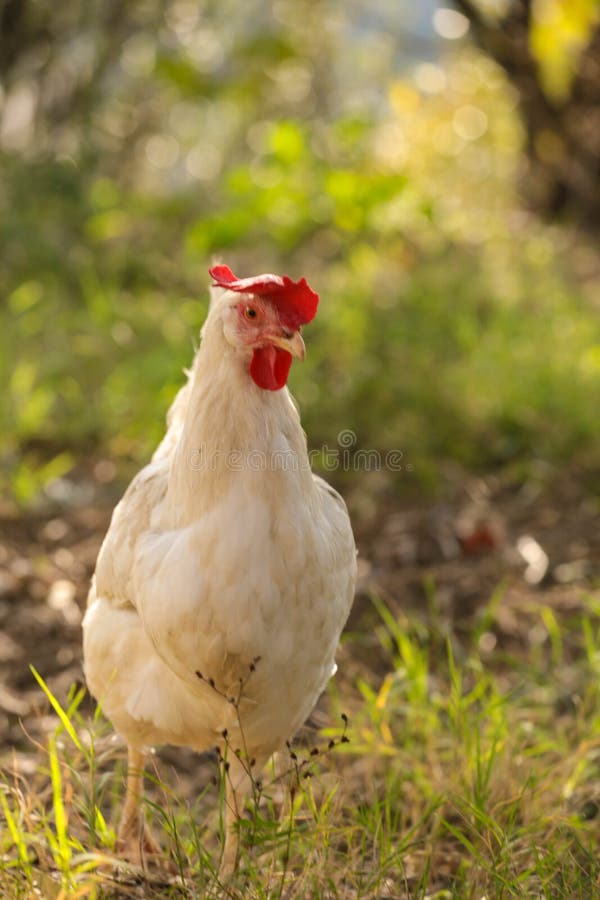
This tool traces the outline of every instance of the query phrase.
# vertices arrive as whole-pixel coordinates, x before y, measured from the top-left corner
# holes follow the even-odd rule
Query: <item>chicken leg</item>
[[[224,774],[225,780],[225,830],[223,851],[218,874],[223,878],[227,878],[234,874],[238,865],[240,840],[239,823],[243,813],[244,805],[252,784],[252,777],[248,766],[241,761],[237,756],[232,754],[227,768]]]
[[[120,855],[128,861],[136,865],[143,867],[145,859],[149,856],[160,859],[162,852],[160,846],[152,834],[143,816],[142,803],[143,798],[144,754],[139,748],[128,745],[128,763],[125,801],[118,833],[117,848]]]
[[[125,800],[118,833],[117,848],[119,855],[134,865],[142,867],[149,857],[155,862],[159,862],[165,868],[170,869],[169,864],[143,816],[142,804],[143,798],[144,752],[129,744],[126,789]],[[220,878],[229,878],[236,872],[239,855],[239,823],[250,784],[250,776],[241,762],[235,756],[225,776],[225,837],[222,857],[219,870]]]

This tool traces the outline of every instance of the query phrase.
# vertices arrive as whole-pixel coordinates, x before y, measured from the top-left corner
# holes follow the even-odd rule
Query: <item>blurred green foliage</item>
[[[566,98],[574,76],[576,60],[589,40],[592,27],[600,20],[600,3],[596,0],[537,0],[531,31],[532,48],[538,61],[544,85],[549,96],[562,101]]]
[[[207,267],[216,255],[243,276],[268,270],[307,276],[322,298],[319,316],[307,331],[308,362],[293,367],[290,381],[312,444],[334,443],[339,429],[353,428],[362,447],[398,448],[425,478],[445,459],[481,468],[532,457],[557,461],[595,455],[600,397],[600,330],[597,304],[598,268],[592,247],[521,212],[512,190],[523,141],[513,94],[496,66],[465,44],[399,71],[384,22],[371,22],[368,38],[382,49],[374,69],[348,75],[366,37],[351,25],[355,6],[278,2],[271,10],[256,2],[234,15],[228,4],[176,2],[130,22],[77,113],[63,118],[42,109],[43,87],[28,73],[12,79],[13,121],[4,120],[0,214],[2,322],[0,348],[4,401],[0,409],[0,453],[5,462],[5,487],[24,502],[86,452],[143,461],[161,436],[164,415],[193,352],[207,305]]]

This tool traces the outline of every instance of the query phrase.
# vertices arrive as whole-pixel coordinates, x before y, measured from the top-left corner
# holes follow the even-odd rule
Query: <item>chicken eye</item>
[[[257,315],[257,310],[252,307],[247,307],[245,310],[245,314],[246,318],[250,319],[254,319]]]

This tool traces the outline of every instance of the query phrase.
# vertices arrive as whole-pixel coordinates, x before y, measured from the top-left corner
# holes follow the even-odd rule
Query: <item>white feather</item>
[[[226,727],[233,743],[242,740],[251,755],[264,760],[301,726],[335,668],[334,653],[352,602],[355,578],[355,547],[347,513],[341,498],[324,482],[311,474],[299,416],[287,390],[264,392],[249,379],[246,360],[224,340],[221,316],[228,293],[214,297],[188,383],[180,390],[169,412],[167,432],[149,465],[138,474],[116,508],[100,553],[83,625],[85,670],[89,687],[118,731],[135,747],[166,742],[206,749],[215,745]],[[243,686],[238,710],[227,700],[238,693]]]

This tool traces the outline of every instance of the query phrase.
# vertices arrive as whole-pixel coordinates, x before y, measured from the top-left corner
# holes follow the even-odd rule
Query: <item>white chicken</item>
[[[221,745],[229,760],[226,784],[226,834],[221,866],[226,873],[235,868],[238,854],[238,819],[251,784],[250,759],[255,773],[303,723],[335,669],[334,654],[353,601],[356,566],[354,540],[346,507],[340,496],[310,469],[304,432],[286,384],[292,357],[305,358],[301,327],[315,316],[318,297],[305,282],[268,274],[239,281],[225,265],[209,270],[213,280],[212,301],[189,378],[169,410],[167,432],[149,464],[137,474],[116,509],[99,555],[83,624],[85,674],[89,688],[129,747],[127,788],[119,835],[120,850],[130,859],[141,863],[144,853],[159,853],[141,811],[144,752],[156,744],[186,745],[201,752]]]

